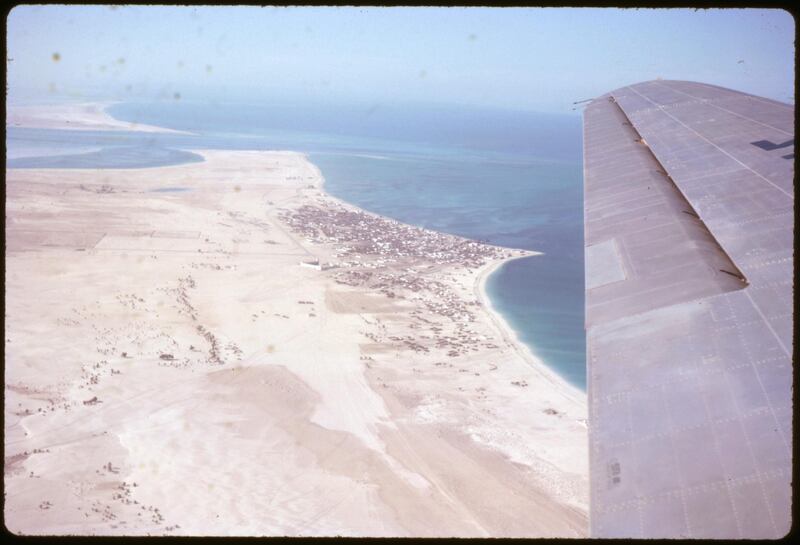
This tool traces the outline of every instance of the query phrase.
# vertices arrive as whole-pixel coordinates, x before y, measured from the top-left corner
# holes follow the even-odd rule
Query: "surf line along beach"
[[[359,209],[325,194],[321,172],[301,154],[292,152],[195,150],[204,162],[143,169],[7,169],[5,450],[6,526],[20,534],[459,536],[584,536],[587,531],[586,395],[556,376],[522,347],[486,305],[481,279],[501,262],[533,253],[491,246],[410,226]],[[156,191],[164,186],[183,188],[183,192]]]

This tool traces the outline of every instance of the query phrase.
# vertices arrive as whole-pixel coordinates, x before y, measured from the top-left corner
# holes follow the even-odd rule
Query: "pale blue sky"
[[[573,101],[589,98],[629,83],[658,78],[702,81],[794,103],[794,19],[781,10],[695,10],[531,8],[341,8],[173,7],[19,6],[10,13],[7,24],[9,100],[32,100],[61,94],[78,98],[124,98],[173,100],[177,92],[185,100],[227,100],[269,101],[294,99],[380,101],[416,101],[484,105],[552,112],[571,112]]]

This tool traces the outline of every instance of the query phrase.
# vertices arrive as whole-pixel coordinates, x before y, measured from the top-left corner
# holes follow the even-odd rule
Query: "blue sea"
[[[79,131],[7,128],[7,166],[14,167],[85,168],[130,168],[183,163],[200,160],[190,149],[286,149],[306,152],[323,173],[327,192],[370,211],[408,223],[509,247],[540,251],[545,254],[508,262],[491,275],[486,286],[492,303],[536,356],[575,386],[585,389],[585,367],[581,121],[578,115],[544,114],[497,109],[419,104],[213,104],[183,101],[147,103],[117,103],[107,111],[120,120],[155,125],[186,131],[193,134]]]

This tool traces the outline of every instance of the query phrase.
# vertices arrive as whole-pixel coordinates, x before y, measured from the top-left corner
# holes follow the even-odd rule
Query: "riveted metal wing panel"
[[[591,534],[597,537],[658,537],[773,538],[783,536],[791,526],[791,475],[793,211],[793,106],[705,84],[677,81],[653,81],[621,88],[595,100],[585,108],[584,128],[587,368],[590,412]]]

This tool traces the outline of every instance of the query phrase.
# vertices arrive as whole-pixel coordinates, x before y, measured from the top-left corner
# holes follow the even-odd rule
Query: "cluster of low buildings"
[[[404,347],[417,352],[427,352],[433,349],[442,350],[448,357],[456,357],[485,348],[498,348],[491,341],[471,330],[471,323],[476,321],[475,307],[479,301],[461,296],[453,286],[434,277],[442,264],[464,268],[478,268],[488,260],[508,255],[510,251],[450,235],[425,230],[333,203],[322,202],[318,205],[305,205],[293,210],[284,210],[279,217],[295,233],[313,244],[325,244],[337,255],[336,272],[332,275],[336,283],[352,286],[363,286],[392,298],[415,301],[419,310],[411,311],[410,336],[380,338],[374,334],[366,335],[374,342]],[[321,270],[334,266],[317,260],[307,260],[300,265]],[[426,319],[422,314],[445,318],[443,324]]]
[[[375,268],[400,260],[418,258],[441,264],[456,264],[472,268],[481,267],[489,258],[498,257],[504,253],[502,249],[455,236],[426,230],[357,210],[353,210],[335,203],[320,206],[305,205],[293,210],[283,211],[279,218],[310,243],[332,243],[337,245],[337,255],[342,261],[341,266],[360,266]],[[371,256],[365,261],[364,256]]]

